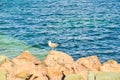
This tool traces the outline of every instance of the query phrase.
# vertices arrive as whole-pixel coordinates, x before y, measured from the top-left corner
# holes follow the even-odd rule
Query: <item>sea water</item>
[[[40,56],[38,55],[42,54],[46,54],[50,49],[47,44],[48,40],[50,40],[57,43],[61,43],[61,45],[55,49],[61,51],[62,51],[70,55],[76,60],[79,58],[94,55],[98,56],[101,62],[103,62],[109,59],[113,59],[118,61],[120,64],[120,1],[118,0],[0,0],[0,53],[6,55],[10,57],[14,57],[20,53],[22,51],[27,50],[31,50],[32,54],[39,58]]]

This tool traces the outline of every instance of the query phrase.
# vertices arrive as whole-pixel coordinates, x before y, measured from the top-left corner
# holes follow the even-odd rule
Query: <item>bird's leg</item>
[[[54,50],[54,48],[51,49]]]

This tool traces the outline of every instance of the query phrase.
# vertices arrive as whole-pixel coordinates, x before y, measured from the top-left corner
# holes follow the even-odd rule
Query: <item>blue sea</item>
[[[56,50],[64,52],[71,56],[76,60],[79,58],[84,57],[95,55],[99,58],[101,62],[107,61],[107,60],[111,59],[115,60],[120,63],[120,0],[0,0],[0,54],[2,55],[6,55],[11,58],[13,58],[18,55],[19,55],[19,53],[25,50],[29,50],[32,54],[41,59],[47,55],[50,49],[48,46],[47,42],[50,40],[57,43],[61,43],[61,45],[60,46],[56,48]]]

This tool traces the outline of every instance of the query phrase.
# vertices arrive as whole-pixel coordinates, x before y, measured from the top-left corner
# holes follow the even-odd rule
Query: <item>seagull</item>
[[[50,41],[48,41],[48,46],[52,48],[53,49],[58,46],[61,44],[53,43]]]

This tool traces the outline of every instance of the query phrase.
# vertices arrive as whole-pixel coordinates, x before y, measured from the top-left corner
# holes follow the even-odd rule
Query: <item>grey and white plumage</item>
[[[51,41],[48,41],[48,46],[52,48],[53,49],[57,47],[58,46],[60,45],[56,43],[52,43]]]

